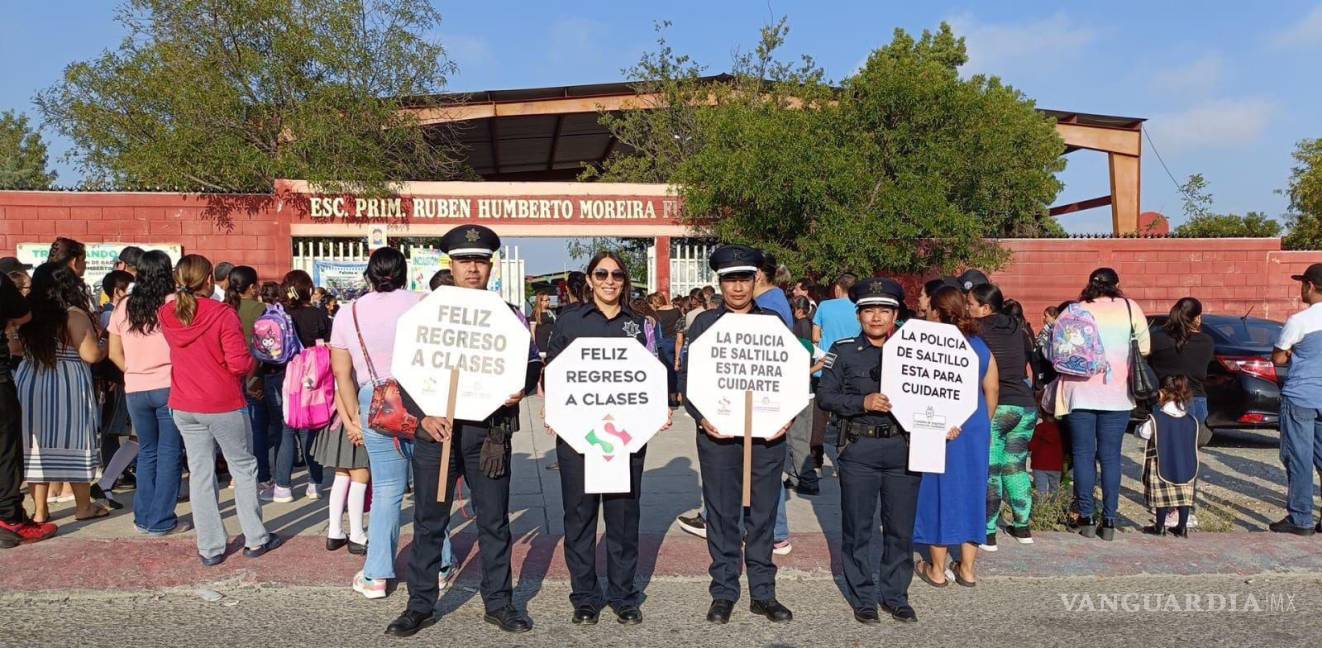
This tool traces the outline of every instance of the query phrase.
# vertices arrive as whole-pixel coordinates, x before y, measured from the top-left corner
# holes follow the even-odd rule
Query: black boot
[[[1097,529],[1091,516],[1082,516],[1078,519],[1077,523],[1080,535],[1084,537],[1091,538],[1095,537]]]
[[[1111,541],[1114,539],[1115,529],[1115,525],[1114,520],[1106,519],[1097,527],[1097,533],[1103,541]]]

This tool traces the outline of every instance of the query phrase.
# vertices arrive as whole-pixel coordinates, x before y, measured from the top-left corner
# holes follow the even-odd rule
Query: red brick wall
[[[1093,268],[1110,265],[1120,273],[1122,288],[1150,313],[1166,312],[1176,299],[1190,294],[1202,300],[1207,311],[1242,314],[1252,307],[1254,315],[1279,320],[1300,309],[1296,283],[1288,278],[1313,262],[1322,262],[1322,252],[1284,252],[1276,239],[1039,239],[1003,241],[1013,254],[1011,264],[991,276],[1009,296],[1021,301],[1035,326],[1043,307],[1076,298]],[[87,242],[131,241],[181,244],[186,252],[255,267],[263,278],[278,278],[291,267],[290,210],[280,211],[273,195],[219,196],[157,193],[0,192],[0,254],[11,255],[20,242],[46,242],[61,234]]]
[[[1077,297],[1092,270],[1105,265],[1114,268],[1120,276],[1122,289],[1141,304],[1147,314],[1165,313],[1178,298],[1190,295],[1201,300],[1207,312],[1243,314],[1251,309],[1254,316],[1281,320],[1300,309],[1297,283],[1289,278],[1311,263],[1322,262],[1322,252],[1281,252],[1278,239],[1039,239],[1004,241],[1014,255],[1010,265],[991,276],[1007,295],[1021,301],[1031,322],[1037,326],[1043,307]]]
[[[203,195],[160,193],[0,192],[0,254],[13,255],[18,244],[48,242],[61,235],[87,242],[178,243],[188,253],[201,253],[215,262],[227,260],[238,265],[252,265],[263,278],[279,279],[291,267],[292,257],[288,220],[279,217],[273,197],[260,195]]]

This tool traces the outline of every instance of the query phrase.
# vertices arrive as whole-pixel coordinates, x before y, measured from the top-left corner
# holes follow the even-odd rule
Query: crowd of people
[[[48,503],[70,496],[78,522],[104,517],[121,506],[113,491],[131,485],[133,526],[148,537],[193,532],[200,562],[211,567],[228,559],[219,490],[230,488],[250,559],[278,548],[284,540],[263,524],[262,501],[326,500],[326,549],[364,556],[351,588],[370,600],[388,596],[392,581],[408,582],[408,607],[386,632],[406,637],[435,622],[434,603],[457,571],[448,533],[458,478],[463,480],[475,513],[486,621],[513,633],[532,627],[512,600],[509,458],[521,400],[539,390],[541,369],[578,337],[636,337],[669,368],[668,396],[694,419],[704,508],[678,518],[681,529],[706,538],[711,560],[709,622],[729,621],[746,564],[752,612],[780,622],[794,616],[776,597],[774,556],[792,552],[785,504],[790,492],[817,498],[828,460],[841,484],[845,594],[859,623],[917,620],[907,594],[913,576],[933,587],[976,586],[979,552],[995,551],[1000,530],[1020,544],[1032,544],[1033,503],[1069,485],[1070,525],[1086,537],[1114,540],[1119,513],[1121,446],[1136,406],[1149,401],[1152,411],[1135,429],[1144,443],[1143,492],[1153,515],[1147,533],[1187,537],[1194,517],[1199,431],[1207,416],[1206,375],[1214,351],[1197,298],[1179,299],[1155,329],[1111,268],[1094,269],[1076,299],[1046,309],[1036,332],[1020,306],[978,269],[921,283],[912,299],[898,280],[843,273],[828,285],[793,277],[770,253],[737,245],[721,246],[709,258],[718,282],[670,300],[664,293],[636,296],[624,260],[604,251],[566,279],[556,309],[548,293],[535,296],[527,323],[532,334],[524,386],[483,422],[427,416],[392,378],[396,322],[425,296],[409,291],[406,257],[388,246],[372,252],[364,277],[368,290],[342,308],[302,270],[263,282],[254,268],[187,254],[175,262],[163,251],[126,248],[95,296],[85,285],[86,247],[61,237],[35,269],[12,258],[0,259],[0,362],[0,546],[48,539],[57,532]],[[773,436],[753,444],[751,508],[740,506],[743,442],[718,430],[685,395],[689,345],[730,313],[776,316],[811,353],[813,402]],[[631,455],[631,492],[611,497],[584,492],[581,454],[559,441],[556,452],[564,504],[565,559],[571,573],[573,624],[593,624],[607,605],[625,625],[643,621],[637,582],[639,506],[645,451]],[[948,430],[944,473],[917,473],[908,469],[909,434],[894,416],[879,381],[882,346],[910,319],[954,326],[977,356],[977,411]],[[1322,263],[1297,276],[1308,309],[1287,321],[1273,360],[1292,365],[1282,407],[1282,456],[1289,480],[1288,514],[1272,531],[1312,534],[1312,472],[1322,464],[1322,310]],[[442,238],[452,264],[430,284],[484,290],[499,239],[489,228],[465,225]],[[403,501],[413,491],[414,539],[405,575],[395,573]],[[396,397],[416,423],[405,432],[383,426],[379,403]],[[595,564],[598,512],[604,514],[608,588],[600,592]],[[437,499],[443,441],[454,443],[445,498]],[[880,579],[870,550],[877,507],[882,519]],[[192,506],[191,526],[175,514],[181,498]],[[295,468],[306,468],[306,482],[295,488]]]

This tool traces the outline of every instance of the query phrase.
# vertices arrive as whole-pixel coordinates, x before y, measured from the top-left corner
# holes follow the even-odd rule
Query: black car
[[[1204,314],[1202,328],[1214,341],[1214,354],[1205,383],[1209,411],[1207,426],[1212,429],[1279,429],[1280,388],[1289,366],[1275,366],[1270,357],[1283,325],[1279,322],[1244,316]],[[1166,316],[1148,317],[1152,329],[1159,327],[1167,320]],[[1136,419],[1146,418],[1147,410],[1141,406],[1133,413]]]

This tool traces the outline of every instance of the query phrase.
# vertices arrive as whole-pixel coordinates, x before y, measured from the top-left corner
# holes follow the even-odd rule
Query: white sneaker
[[[457,566],[451,566],[449,567],[444,567],[440,570],[438,578],[438,590],[445,591],[459,571]]]
[[[315,484],[310,483],[307,485],[305,497],[310,500],[317,500],[321,499],[321,495],[318,488]]]
[[[293,501],[292,489],[278,486],[272,486],[271,488],[260,491],[258,495],[261,500],[279,503],[288,503]]]
[[[365,577],[363,571],[359,570],[353,578],[352,589],[368,599],[376,599],[385,598],[387,594],[386,589],[386,579],[372,579]]]
[[[792,551],[792,545],[789,539],[778,541],[773,544],[773,555],[789,555]]]

